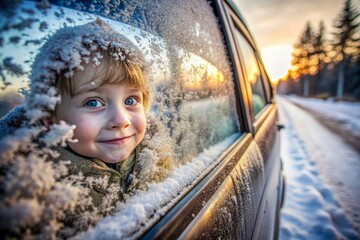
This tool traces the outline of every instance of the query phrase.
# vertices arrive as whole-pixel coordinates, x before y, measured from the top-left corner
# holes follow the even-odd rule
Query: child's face
[[[62,94],[62,100],[56,110],[56,116],[57,120],[64,120],[70,124],[76,125],[74,137],[79,142],[73,143],[69,142],[68,145],[72,150],[81,155],[94,158],[99,159],[107,163],[118,163],[126,159],[133,151],[138,144],[143,140],[146,127],[146,122],[143,104],[143,96],[141,91],[133,88],[123,83],[99,85],[96,81],[89,81],[94,75],[92,71],[96,71],[91,67],[87,67],[80,77],[75,82],[75,87],[74,96],[67,94]]]

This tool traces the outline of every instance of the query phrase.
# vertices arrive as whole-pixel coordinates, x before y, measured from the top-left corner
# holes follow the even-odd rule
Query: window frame
[[[239,27],[236,23],[235,26],[234,37],[240,53],[239,59],[240,57],[242,64],[242,69],[244,73],[246,83],[249,94],[250,97],[251,95],[251,101],[249,102],[253,102],[253,94],[254,96],[253,86],[247,78],[248,78],[248,67],[250,66],[246,66],[246,59],[244,58],[244,54],[242,48],[247,48],[251,54],[251,59],[256,65],[259,74],[259,78],[258,80],[260,85],[261,91],[262,89],[262,94],[264,98],[262,98],[265,102],[264,106],[261,109],[257,114],[254,113],[254,109],[253,104],[251,104],[251,108],[256,119],[264,108],[265,108],[269,101],[268,100],[268,95],[266,91],[265,92],[264,84],[263,75],[258,59],[258,54],[239,28]],[[237,35],[240,34],[244,41],[244,44],[243,42],[242,44]]]
[[[241,62],[238,56],[237,47],[235,44],[234,38],[232,34],[233,30],[233,26],[231,26],[229,19],[231,18],[231,14],[237,16],[232,11],[231,7],[226,4],[229,4],[221,0],[214,0],[214,9],[218,12],[217,16],[220,22],[222,29],[221,29],[224,34],[225,41],[225,45],[227,46],[230,62],[232,65],[233,75],[233,79],[235,87],[235,91],[237,103],[238,113],[242,126],[241,131],[243,133],[252,133],[252,119],[250,113],[251,112],[249,98],[244,73]]]
[[[232,6],[232,2],[225,0],[224,1],[218,0],[220,1],[224,9],[226,15],[228,28],[229,28],[228,33],[233,48],[236,52],[236,56],[233,56],[233,62],[235,62],[237,67],[237,72],[242,72],[237,74],[238,80],[241,84],[240,92],[242,92],[243,100],[245,106],[246,112],[247,126],[249,127],[249,131],[255,136],[257,132],[271,111],[273,107],[272,105],[273,101],[273,90],[261,59],[259,50],[249,30],[244,23],[244,20],[240,18],[241,14],[234,12],[235,6]],[[252,102],[252,92],[250,84],[246,79],[245,69],[243,57],[240,47],[235,35],[235,31],[239,31],[240,33],[251,47],[255,56],[257,63],[259,67],[262,83],[267,100],[266,104],[260,112],[255,116],[253,109]]]

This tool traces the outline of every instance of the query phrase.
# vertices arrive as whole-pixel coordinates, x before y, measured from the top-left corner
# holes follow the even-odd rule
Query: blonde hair
[[[146,79],[144,75],[144,70],[142,66],[135,61],[138,61],[124,51],[121,51],[125,58],[124,60],[117,59],[112,56],[113,51],[110,50],[106,51],[102,51],[99,53],[103,54],[103,58],[100,60],[104,69],[100,72],[102,81],[99,86],[107,84],[125,83],[132,87],[138,89],[142,92],[143,96],[143,102],[144,108],[148,108],[149,104],[149,87]],[[61,94],[67,93],[73,96],[75,93],[74,85],[76,80],[74,76],[70,77],[65,76],[67,71],[65,70],[56,76],[56,84],[57,88]],[[75,71],[81,71],[80,69]]]

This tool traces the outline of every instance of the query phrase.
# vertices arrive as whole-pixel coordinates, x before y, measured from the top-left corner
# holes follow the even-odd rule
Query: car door
[[[280,144],[277,123],[278,119],[277,114],[277,108],[272,87],[255,43],[247,27],[242,23],[240,18],[230,3],[224,4],[227,17],[241,63],[240,64],[244,75],[247,92],[248,119],[251,124],[251,131],[255,141],[259,147],[264,163],[265,181],[261,191],[260,203],[258,207],[258,213],[254,224],[254,228],[252,234],[252,239],[268,239],[272,237],[277,238],[277,232],[279,204],[282,200],[283,188],[283,180],[280,173],[281,169],[281,163],[279,155]]]

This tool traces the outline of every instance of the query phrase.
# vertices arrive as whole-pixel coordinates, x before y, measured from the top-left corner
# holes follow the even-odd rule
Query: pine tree
[[[316,94],[319,89],[320,84],[321,85],[323,70],[326,66],[327,61],[328,57],[328,53],[327,48],[328,48],[327,41],[325,38],[326,29],[323,21],[321,21],[319,25],[319,29],[317,33],[315,34],[314,39],[314,46],[313,44],[314,50],[313,60],[314,64],[313,71],[316,75],[316,79],[315,88],[314,92],[316,92]]]
[[[325,66],[327,55],[326,45],[327,43],[325,37],[325,30],[326,32],[325,26],[323,21],[321,21],[319,25],[319,30],[317,34],[315,35],[314,40],[314,46],[313,44],[314,52],[315,66],[315,70],[313,71],[317,72],[321,71]]]
[[[303,96],[309,96],[309,76],[312,70],[313,64],[311,60],[314,54],[314,33],[310,22],[307,22],[304,32],[301,35],[299,41],[295,46],[294,51],[292,54],[293,58],[292,65],[294,68],[293,74],[303,80]]]
[[[348,64],[350,62],[358,59],[360,55],[359,47],[360,43],[359,32],[359,28],[360,24],[357,20],[360,15],[356,8],[352,5],[351,0],[346,0],[342,11],[335,23],[334,28],[335,26],[333,49],[335,53],[335,61],[339,61],[338,79],[337,90],[337,98],[341,98],[343,97],[345,77],[345,71]]]

